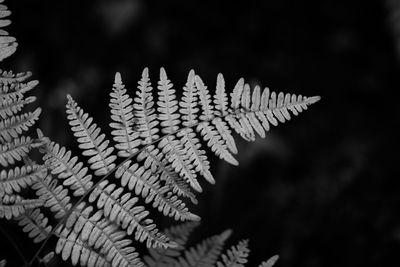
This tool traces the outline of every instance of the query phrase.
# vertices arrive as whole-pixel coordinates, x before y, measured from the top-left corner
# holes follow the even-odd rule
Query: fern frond
[[[2,85],[0,82],[0,100],[3,101],[13,100],[14,101],[24,98],[24,94],[29,91],[33,89],[39,82],[36,80],[30,81],[26,83],[24,83],[16,81],[16,80],[25,79],[30,76],[30,72],[29,75],[22,76],[21,77],[17,76],[16,76],[12,78],[1,79],[1,77],[0,76],[0,81],[4,83]],[[24,73],[21,73],[21,75],[24,75]]]
[[[108,184],[108,181],[103,181],[93,190],[89,198],[90,203],[97,200],[97,208],[103,209],[104,217],[109,218],[111,222],[114,222],[118,225],[127,230],[127,234],[131,235],[134,231],[136,240],[142,242],[146,241],[147,247],[160,247],[167,248],[176,246],[175,242],[172,242],[164,235],[160,233],[151,219],[147,218],[149,212],[142,206],[136,205],[138,198],[132,197],[130,193],[123,194],[123,188],[116,188],[116,184]]]
[[[113,135],[113,139],[116,143],[115,147],[117,148],[118,152],[118,156],[127,157],[132,154],[139,150],[137,148],[141,143],[138,138],[140,133],[133,131],[134,121],[133,108],[132,104],[132,100],[127,93],[125,87],[122,82],[120,73],[116,73],[115,77],[115,81],[113,87],[113,91],[110,93],[111,99],[110,99],[111,117],[113,121],[109,126],[114,129],[111,133]]]
[[[7,8],[7,6],[0,4],[0,60],[1,61],[6,58],[13,54],[15,52],[18,45],[15,38],[8,35],[8,32],[2,29],[1,28],[8,26],[11,22],[10,20],[4,18],[9,16],[11,13]]]
[[[143,144],[149,144],[153,141],[158,139],[159,137],[158,133],[159,131],[157,127],[159,123],[157,119],[157,114],[155,113],[154,104],[152,93],[152,89],[149,77],[148,68],[145,68],[142,73],[142,77],[138,84],[138,89],[136,92],[136,96],[134,99],[134,112],[137,130],[140,134],[141,139]]]
[[[217,267],[244,267],[244,264],[248,262],[247,258],[249,254],[250,250],[248,248],[248,242],[249,241],[245,240],[244,241],[240,241],[236,246],[232,246],[226,253],[221,256],[222,260],[217,262]]]
[[[1,196],[0,203],[0,218],[4,218],[4,217],[8,220],[14,217],[17,217],[24,213],[26,209],[30,209],[34,208],[39,207],[43,204],[42,200],[38,199],[23,199],[21,196],[17,195],[11,195],[5,194],[7,195]]]
[[[43,206],[49,208],[54,213],[55,213],[54,217],[57,219],[61,218],[66,215],[70,208],[71,208],[70,197],[68,193],[68,190],[61,185],[57,185],[57,180],[53,178],[51,174],[49,174],[42,179],[37,179],[35,183],[33,184],[32,189],[36,190],[36,194],[43,202]]]
[[[5,119],[14,115],[21,111],[23,107],[27,104],[34,102],[37,98],[33,96],[31,96],[26,98],[12,99],[13,98],[3,99],[0,103],[0,118],[1,116],[4,120]]]
[[[8,172],[5,170],[0,171],[0,194],[1,196],[3,191],[7,194],[12,194],[16,192],[20,192],[22,188],[26,188],[32,185],[37,179],[41,177],[45,174],[45,170],[42,166],[36,165],[26,165],[21,167],[16,167],[13,169],[9,169]]]
[[[48,219],[40,211],[40,209],[36,209],[32,210],[28,210],[20,216],[16,218],[18,225],[22,227],[23,232],[28,233],[28,236],[33,239],[33,243],[38,243],[44,240],[48,236],[52,229],[52,227],[48,223]]]
[[[93,119],[78,106],[71,96],[68,95],[67,113],[67,117],[72,130],[79,143],[79,147],[83,150],[82,155],[90,157],[87,162],[90,164],[90,168],[95,171],[94,174],[98,176],[102,176],[106,174],[114,168],[116,156],[112,155],[113,147],[108,147],[109,141],[105,139],[105,134],[100,134],[100,130],[95,123],[92,124]]]
[[[100,253],[100,255],[104,255],[106,260],[112,264],[112,266],[143,266],[143,264],[138,257],[138,254],[133,247],[129,246],[132,241],[129,239],[124,239],[126,233],[122,231],[119,231],[117,226],[113,224],[112,225],[108,219],[103,218],[102,210],[99,210],[90,216],[90,213],[94,210],[90,205],[83,209],[84,203],[77,208],[83,210],[78,214],[74,213],[69,217],[65,228],[61,231],[60,231],[63,236],[69,235],[68,238],[74,241],[78,238],[83,242],[87,242],[88,246],[91,247]],[[65,261],[70,256],[74,264],[81,257],[80,253],[82,246],[80,245],[76,248],[74,242],[68,242],[64,239],[59,239],[56,249],[56,253],[62,253],[62,257]]]
[[[45,145],[41,149],[45,154],[43,158],[45,164],[52,174],[57,176],[59,179],[63,179],[63,186],[69,186],[73,192],[73,196],[80,196],[87,192],[93,185],[92,179],[92,175],[88,173],[88,167],[83,167],[83,163],[78,161],[78,156],[72,156],[71,151],[67,151],[65,147],[63,147],[56,143],[52,142],[49,142]]]
[[[39,116],[41,112],[41,108],[37,108],[34,112],[29,112],[19,115],[14,116],[0,121],[0,142],[9,142],[13,139],[18,137],[22,132],[26,131],[37,121]]]
[[[279,257],[278,255],[275,255],[273,256],[269,259],[266,261],[262,262],[259,266],[260,267],[270,267],[274,266],[277,261],[278,261]]]
[[[172,167],[169,163],[165,158],[165,157],[158,149],[153,146],[149,146],[142,151],[137,157],[138,161],[144,161],[144,168],[148,169],[150,168],[152,172],[157,174],[160,173],[160,179],[166,181],[166,184],[174,194],[185,197],[190,198],[191,201],[196,204],[197,202],[196,196],[191,192],[190,187],[179,175]]]
[[[32,74],[30,71],[18,73],[15,74],[11,71],[4,71],[0,70],[0,83],[6,85],[16,83],[21,83],[23,82],[32,76]]]
[[[184,257],[180,257],[174,264],[175,267],[208,267],[213,266],[216,262],[221,253],[224,244],[227,238],[231,235],[231,231],[227,230],[221,234],[209,238],[205,240],[200,244],[185,251],[184,253]]]
[[[72,264],[75,265],[79,263],[81,266],[98,267],[107,267],[111,266],[111,261],[106,258],[106,256],[97,251],[91,246],[90,247],[87,241],[82,241],[81,237],[74,232],[70,229],[65,228],[58,233],[59,239],[56,248],[56,253],[62,255],[62,259],[65,261],[71,258]]]
[[[0,163],[3,167],[7,167],[10,163],[12,165],[16,163],[16,161],[20,161],[27,156],[31,149],[40,145],[37,141],[28,137],[22,136],[13,139],[5,144],[0,144]]]
[[[143,166],[139,167],[137,163],[131,164],[131,161],[127,161],[117,169],[115,176],[117,178],[121,178],[121,185],[130,189],[128,190],[134,190],[136,195],[140,195],[145,199],[146,203],[152,202],[152,206],[156,208],[166,216],[172,217],[176,220],[199,220],[200,218],[196,215],[189,212],[185,204],[170,192],[168,186],[161,186],[158,180],[158,174],[156,177],[150,170],[146,170]]]

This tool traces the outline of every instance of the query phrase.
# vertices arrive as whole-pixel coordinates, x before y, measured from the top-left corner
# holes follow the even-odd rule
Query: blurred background
[[[34,91],[43,109],[40,126],[50,138],[72,148],[77,148],[65,118],[66,94],[70,94],[90,113],[107,133],[109,120],[108,99],[115,72],[119,71],[132,96],[143,67],[149,67],[154,86],[161,66],[165,67],[170,78],[178,90],[184,85],[189,70],[193,68],[211,89],[215,88],[217,73],[223,73],[229,91],[241,76],[253,85],[267,86],[274,90],[310,96],[320,95],[322,100],[293,120],[272,129],[265,138],[252,143],[238,142],[240,164],[237,168],[212,157],[212,170],[217,181],[215,187],[204,183],[205,191],[199,197],[199,205],[192,209],[202,217],[202,224],[192,236],[192,244],[229,227],[234,232],[227,246],[247,237],[250,241],[250,267],[275,254],[280,254],[279,266],[400,266],[400,181],[398,164],[399,140],[398,99],[395,94],[400,88],[400,1],[323,0],[297,1],[284,0],[210,1],[93,0],[89,1],[10,0],[5,2],[13,13],[9,31],[19,41],[19,50],[1,65],[3,69],[17,72],[30,70],[41,83]],[[163,221],[161,225],[170,225],[172,221]],[[31,249],[28,242],[21,247]]]

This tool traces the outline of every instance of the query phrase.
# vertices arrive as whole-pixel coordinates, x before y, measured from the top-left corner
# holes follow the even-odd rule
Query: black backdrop
[[[116,70],[121,72],[124,82],[133,92],[142,69],[148,65],[154,83],[160,67],[164,65],[170,78],[178,88],[183,86],[188,72],[193,67],[211,89],[215,86],[216,74],[222,72],[230,89],[241,76],[254,85],[267,86],[274,90],[306,95],[321,95],[322,100],[293,121],[272,129],[265,140],[248,143],[238,141],[240,166],[234,167],[218,160],[213,160],[213,169],[217,182],[216,187],[204,184],[206,191],[199,196],[200,204],[193,208],[202,218],[202,224],[192,237],[192,243],[228,228],[235,231],[228,245],[249,237],[251,250],[250,263],[254,265],[274,254],[281,255],[279,266],[398,266],[400,249],[400,185],[398,171],[398,101],[395,96],[399,88],[399,67],[396,55],[396,46],[388,1],[338,1],[334,0],[312,1],[151,1],[139,0],[93,1],[7,0],[6,4],[12,12],[13,24],[7,29],[19,40],[19,51],[2,65],[4,69],[19,71],[31,70],[41,84],[34,90],[43,109],[40,126],[51,138],[72,148],[76,147],[65,118],[65,94],[70,93],[106,130],[108,120],[108,96]],[[2,237],[0,255],[9,258],[18,257]],[[20,246],[29,257],[34,249],[26,238]],[[21,238],[17,228],[4,223],[14,237]],[[161,225],[168,225],[172,221],[162,221]]]

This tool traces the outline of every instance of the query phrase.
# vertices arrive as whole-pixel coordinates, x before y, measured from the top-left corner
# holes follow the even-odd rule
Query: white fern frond
[[[61,218],[67,214],[72,205],[70,201],[70,197],[68,193],[68,190],[61,185],[57,185],[57,180],[53,178],[51,174],[49,174],[42,179],[37,179],[35,183],[33,184],[32,189],[36,190],[36,194],[43,202],[43,206],[49,208],[55,215],[53,216],[57,219]]]
[[[191,191],[190,187],[183,178],[179,176],[179,175],[170,164],[163,154],[159,150],[153,146],[149,146],[139,153],[137,160],[143,163],[144,168],[149,169],[156,174],[160,174],[160,179],[165,181],[167,185],[174,194],[188,198],[194,203],[196,204],[197,202],[195,194]]]
[[[155,176],[150,170],[146,169],[142,166],[140,166],[136,163],[132,164],[131,161],[126,161],[116,172],[115,177],[121,180],[121,185],[135,191],[135,194],[144,197],[146,204],[151,202],[153,207],[156,208],[166,216],[172,217],[176,220],[198,220],[200,219],[197,215],[190,213],[184,202],[183,202],[170,192],[168,186],[161,186],[158,180],[158,175]]]
[[[26,209],[31,209],[42,206],[43,202],[42,200],[38,199],[25,199],[18,195],[10,195],[6,194],[6,195],[0,197],[0,218],[5,218],[8,220],[19,216],[24,213]]]
[[[8,26],[11,22],[10,20],[4,18],[9,16],[11,13],[7,8],[7,6],[0,4],[0,60],[1,61],[6,58],[13,54],[15,52],[18,45],[15,38],[10,36],[9,36],[8,32],[2,29],[1,28]]]
[[[0,80],[1,84],[8,85],[8,84],[19,83],[23,82],[32,76],[32,74],[30,71],[17,73],[15,74],[11,71],[4,71],[0,70]]]
[[[136,92],[136,96],[134,99],[134,113],[137,130],[140,134],[141,139],[143,144],[149,144],[153,141],[158,139],[159,137],[158,133],[159,131],[157,127],[159,123],[157,119],[157,115],[155,112],[155,104],[153,100],[152,89],[149,77],[148,68],[145,68],[142,73],[142,77],[138,84],[138,89]]]
[[[56,253],[61,255],[62,259],[66,261],[71,257],[72,264],[77,266],[78,262],[80,266],[97,267],[111,267],[111,260],[107,259],[106,255],[102,255],[99,251],[96,251],[93,247],[89,245],[87,241],[82,241],[81,237],[71,230],[72,229],[65,228],[62,231],[58,230],[58,237],[59,237],[56,248]]]
[[[115,81],[113,86],[113,90],[110,94],[111,97],[109,105],[111,109],[111,117],[113,121],[109,126],[114,129],[110,132],[113,136],[113,139],[116,143],[115,147],[117,148],[118,152],[118,156],[127,157],[132,154],[139,150],[137,148],[142,142],[138,139],[139,133],[133,130],[134,124],[134,120],[132,100],[126,92],[125,86],[122,82],[120,73],[116,73],[115,77]]]
[[[220,255],[225,242],[227,238],[231,235],[231,231],[227,230],[221,234],[209,238],[205,240],[201,243],[196,246],[186,250],[184,253],[184,256],[180,257],[176,261],[174,265],[176,267],[196,267],[194,266],[210,267],[214,265],[217,261]]]
[[[3,191],[7,194],[12,194],[16,192],[20,192],[22,188],[26,188],[30,186],[38,179],[44,175],[46,171],[42,166],[36,165],[25,165],[21,167],[16,167],[7,171],[3,169],[0,173],[0,194],[1,196]]]
[[[143,266],[143,264],[138,257],[139,256],[134,247],[129,246],[133,241],[129,239],[125,239],[126,233],[118,230],[118,228],[115,224],[111,224],[109,220],[104,218],[102,210],[99,210],[90,216],[90,213],[94,210],[90,205],[83,209],[84,203],[78,208],[83,210],[79,214],[73,213],[74,216],[69,217],[65,228],[61,232],[66,232],[65,236],[69,234],[71,240],[77,240],[78,236],[80,241],[87,242],[88,246],[98,251],[100,255],[104,255],[106,260],[110,262],[112,266]],[[81,257],[80,253],[81,245],[76,248],[73,242],[66,242],[65,238],[63,239],[60,238],[57,244],[56,253],[62,253],[62,258],[65,260],[71,257],[73,263],[78,261]]]
[[[48,236],[52,229],[51,225],[48,225],[48,219],[40,211],[40,209],[36,209],[32,210],[28,210],[20,216],[16,218],[18,225],[22,227],[23,232],[28,233],[28,236],[33,239],[33,243],[38,243],[44,240]]]
[[[25,93],[31,90],[36,86],[37,86],[39,82],[37,80],[33,80],[26,83],[18,82],[14,80],[16,80],[25,79],[31,76],[30,75],[30,74],[24,76],[5,79],[0,80],[3,84],[0,83],[0,101],[7,101],[9,100],[16,101],[23,98]],[[24,75],[24,73],[20,74]]]
[[[95,123],[92,124],[93,119],[78,106],[71,96],[68,95],[67,113],[67,117],[72,130],[78,142],[84,156],[90,157],[88,160],[91,169],[95,171],[94,174],[98,176],[102,176],[106,174],[114,168],[116,156],[112,155],[113,147],[109,147],[109,141],[105,139],[105,135],[100,133],[100,130]]]
[[[30,104],[36,100],[36,97],[32,96],[25,98],[13,99],[9,98],[7,99],[3,99],[0,103],[0,117],[4,119],[13,116],[22,110],[22,109],[26,104]]]
[[[37,121],[39,116],[41,112],[41,108],[37,108],[34,112],[29,112],[19,115],[14,116],[0,121],[0,142],[9,142],[13,139],[18,137],[22,132],[26,131]]]
[[[218,261],[217,263],[217,267],[244,267],[244,264],[246,264],[248,260],[247,259],[248,256],[250,251],[248,248],[248,242],[249,241],[245,240],[244,241],[240,241],[236,246],[232,246],[226,253],[221,256],[222,261]]]
[[[26,157],[33,147],[37,147],[41,144],[36,140],[34,140],[29,137],[22,136],[12,140],[4,145],[0,144],[0,163],[3,167],[7,167],[10,163],[12,165]]]
[[[83,166],[83,163],[78,161],[78,156],[72,156],[71,151],[67,151],[65,147],[63,147],[56,143],[52,142],[49,142],[41,149],[45,154],[43,158],[45,164],[53,175],[57,175],[58,178],[64,180],[63,183],[64,186],[69,186],[73,192],[73,196],[80,196],[87,192],[93,185],[92,179],[92,175],[88,173],[88,168]]]
[[[170,241],[167,237],[159,232],[152,220],[148,218],[149,212],[142,206],[137,205],[138,198],[131,196],[131,193],[127,193],[123,194],[123,187],[116,188],[116,184],[108,184],[108,181],[103,181],[94,189],[90,195],[89,200],[91,202],[97,201],[97,208],[103,209],[104,217],[109,218],[111,222],[113,222],[122,227],[122,229],[126,229],[128,235],[134,234],[136,240],[142,242],[146,241],[147,247],[160,247],[164,248],[175,247],[175,243]]]

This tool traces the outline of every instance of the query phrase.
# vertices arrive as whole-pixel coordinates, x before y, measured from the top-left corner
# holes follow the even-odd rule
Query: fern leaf
[[[218,117],[213,120],[213,122],[217,130],[221,135],[230,151],[234,154],[237,154],[238,152],[234,139],[229,128],[225,122],[219,117],[227,116],[228,112],[228,99],[227,95],[225,91],[225,82],[222,74],[218,74],[217,78],[217,82],[216,89],[214,97],[214,102],[216,110],[216,114]]]
[[[274,266],[277,261],[278,261],[279,257],[278,255],[275,255],[273,256],[269,259],[266,261],[262,262],[259,266],[260,267],[270,267]]]
[[[5,119],[12,116],[21,111],[23,107],[27,104],[34,102],[37,98],[33,96],[31,96],[26,98],[12,99],[5,99],[0,102],[0,118],[1,116],[4,120]]]
[[[238,162],[232,155],[228,150],[226,144],[221,140],[221,136],[220,135],[209,122],[203,122],[198,125],[196,129],[203,137],[207,144],[214,153],[220,158],[224,160],[233,165],[237,166]]]
[[[78,157],[74,156],[73,158],[71,151],[67,151],[65,147],[63,147],[58,144],[53,142],[48,142],[42,149],[43,152],[46,153],[43,159],[46,165],[53,175],[57,175],[58,178],[64,180],[63,183],[64,186],[69,186],[73,191],[73,196],[80,196],[87,192],[93,185],[92,179],[92,175],[88,173],[88,168],[83,166],[83,162],[78,162]]]
[[[8,26],[11,22],[11,21],[7,19],[2,19],[10,15],[11,13],[7,8],[5,5],[0,5],[0,62],[1,61],[6,58],[13,54],[15,52],[18,45],[15,38],[8,35],[8,32],[2,29],[3,27]]]
[[[248,248],[248,242],[249,241],[245,240],[244,241],[240,241],[237,246],[232,246],[226,253],[221,256],[222,260],[222,261],[217,262],[217,267],[244,267],[244,264],[247,263],[247,258],[249,254],[250,250]]]
[[[132,104],[132,100],[126,92],[125,87],[122,82],[120,73],[115,74],[115,81],[113,86],[113,90],[110,94],[111,98],[110,103],[112,123],[110,123],[110,127],[114,129],[111,133],[115,142],[118,143],[115,146],[119,151],[117,156],[126,157],[138,151],[137,146],[141,144],[140,140],[138,139],[139,133],[133,131],[134,117],[132,112],[133,108]]]
[[[213,266],[216,262],[221,253],[224,244],[226,240],[230,235],[231,231],[227,230],[221,234],[212,237],[205,240],[200,244],[185,251],[184,253],[184,257],[180,257],[176,262],[174,266],[177,267],[206,267]]]
[[[21,83],[30,78],[32,74],[30,71],[24,72],[19,73],[15,74],[10,71],[1,71],[0,69],[0,83],[6,85],[16,83]]]
[[[136,204],[138,200],[136,197],[131,197],[130,193],[122,194],[124,188],[116,188],[115,184],[108,184],[108,181],[103,181],[93,190],[89,198],[90,203],[97,200],[97,208],[103,209],[104,217],[109,218],[111,222],[114,222],[118,225],[127,230],[128,236],[135,232],[135,240],[142,242],[146,241],[147,247],[160,247],[167,248],[176,246],[175,242],[170,242],[166,236],[160,233],[151,219],[147,218],[149,212],[142,206],[137,206]]]
[[[0,218],[4,218],[4,217],[8,220],[14,217],[17,217],[24,213],[26,209],[30,209],[38,207],[39,207],[44,203],[39,199],[23,199],[21,196],[17,195],[9,195],[5,194],[7,195],[1,196],[0,203]]]
[[[32,148],[36,147],[41,143],[39,143],[35,140],[34,140],[29,137],[21,136],[23,137],[18,137],[10,141],[5,144],[4,145],[0,144],[0,164],[5,167],[6,167],[10,164],[12,165],[16,163],[16,161],[20,161],[25,157],[26,157],[31,150]]]
[[[7,171],[3,169],[0,173],[0,192],[4,192],[7,194],[12,194],[16,192],[20,192],[22,188],[26,188],[32,185],[38,178],[42,177],[45,173],[45,169],[38,165],[26,165],[21,167],[16,167]]]
[[[36,209],[32,210],[27,210],[25,213],[15,219],[18,221],[18,225],[22,227],[24,233],[28,233],[28,236],[33,239],[33,243],[38,243],[44,240],[48,236],[52,229],[52,227],[48,223],[48,219],[40,211],[40,209]]]
[[[88,162],[95,175],[100,176],[105,175],[115,167],[115,162],[116,156],[112,155],[113,147],[108,147],[109,141],[105,139],[105,134],[100,134],[100,130],[95,123],[91,124],[93,119],[78,106],[71,96],[68,95],[67,113],[67,117],[72,130],[79,143],[79,147],[83,150],[82,154],[89,157]]]
[[[22,132],[26,131],[37,121],[39,116],[41,112],[41,108],[37,108],[34,112],[30,112],[19,115],[14,116],[0,121],[0,142],[10,142],[13,138],[17,138]]]
[[[197,117],[197,113],[200,111],[197,107],[197,101],[198,97],[197,94],[197,90],[195,82],[195,73],[192,69],[188,75],[187,81],[183,89],[183,93],[181,101],[179,102],[180,108],[179,112],[183,115],[181,116],[182,120],[182,125],[186,127],[190,127],[198,123]]]
[[[21,77],[20,76],[16,76],[12,78],[1,78],[0,76],[0,81],[3,82],[2,87],[0,82],[0,99],[2,102],[5,101],[10,101],[8,100],[16,101],[23,98],[25,93],[33,89],[39,82],[36,80],[30,81],[26,83],[22,83],[15,81],[20,79]],[[24,79],[30,76],[30,73],[29,75],[23,76],[22,77]]]
[[[166,184],[174,194],[185,197],[190,198],[192,202],[196,204],[197,202],[195,195],[191,192],[190,188],[186,182],[176,172],[165,158],[165,157],[158,149],[153,146],[149,146],[140,153],[137,158],[139,162],[143,161],[144,168],[148,169],[150,168],[152,172],[157,174],[160,173],[160,179],[166,181]]]
[[[156,208],[166,216],[172,217],[176,220],[199,220],[199,217],[189,212],[185,204],[170,192],[168,187],[166,186],[161,187],[158,180],[158,176],[155,176],[150,170],[146,170],[142,165],[140,168],[138,164],[131,164],[131,161],[127,161],[116,171],[115,178],[121,178],[121,185],[130,189],[128,190],[135,190],[136,195],[140,195],[145,199],[146,203],[152,202],[152,206]]]
[[[87,241],[82,241],[81,237],[74,232],[70,229],[65,228],[61,231],[59,231],[58,235],[59,237],[56,248],[56,253],[61,254],[64,261],[68,260],[68,258],[71,258],[72,264],[75,265],[79,262],[80,266],[99,267],[97,266],[107,267],[111,266],[111,261],[106,258],[106,256],[101,254],[89,245]]]
[[[62,218],[69,210],[71,208],[70,197],[68,193],[68,190],[61,185],[57,185],[57,180],[52,178],[52,175],[48,174],[47,176],[42,179],[37,179],[37,181],[33,184],[32,189],[36,190],[36,195],[43,201],[43,205],[48,208],[53,212],[56,219]]]
[[[118,230],[117,231],[117,226],[113,224],[112,225],[108,219],[103,218],[103,214],[101,210],[99,210],[89,217],[89,216],[93,209],[90,205],[78,213],[80,215],[70,216],[64,229],[65,235],[69,234],[69,238],[74,241],[78,238],[83,242],[87,242],[88,246],[91,247],[100,253],[100,255],[104,255],[106,260],[111,262],[112,266],[143,266],[143,264],[138,257],[138,254],[133,247],[129,246],[132,241],[129,239],[124,239],[126,233]],[[65,242],[65,239],[59,239],[56,249],[56,253],[62,253],[62,258],[66,261],[70,256],[74,264],[81,257],[80,252],[81,246],[75,249],[73,242]],[[81,208],[85,203],[81,203]],[[68,227],[69,224],[73,227]]]
[[[147,68],[145,68],[142,73],[142,77],[139,82],[138,89],[136,93],[136,97],[134,99],[134,112],[137,130],[140,134],[141,139],[143,144],[150,144],[153,140],[157,140],[159,138],[157,125],[158,126],[157,114],[155,114],[154,103],[152,93],[152,89]]]

